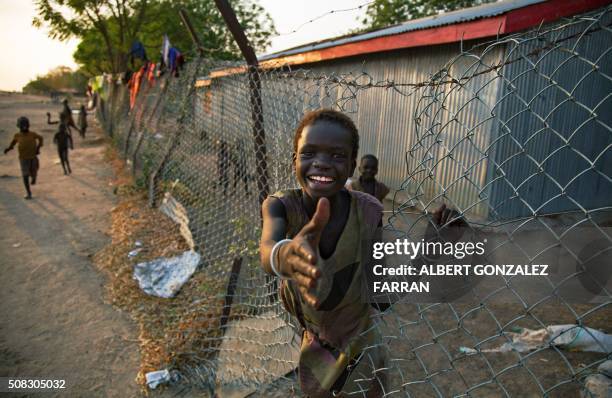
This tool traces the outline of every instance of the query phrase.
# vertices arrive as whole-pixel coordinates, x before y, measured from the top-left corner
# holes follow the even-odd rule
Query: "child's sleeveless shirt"
[[[337,389],[347,377],[346,368],[352,364],[366,347],[372,345],[377,338],[371,315],[374,310],[363,298],[363,271],[362,256],[366,254],[363,245],[372,240],[382,216],[382,205],[373,196],[357,191],[347,191],[351,197],[349,217],[337,243],[334,253],[327,259],[319,258],[317,265],[321,271],[321,276],[317,282],[317,288],[313,292],[321,303],[318,310],[304,303],[293,281],[282,280],[280,290],[280,296],[285,308],[299,320],[305,330],[302,341],[299,363],[299,371],[300,383],[305,394],[314,397],[329,395],[329,391]],[[287,219],[287,238],[293,238],[310,220],[304,208],[301,189],[292,189],[275,193],[271,196],[281,200],[285,207]]]

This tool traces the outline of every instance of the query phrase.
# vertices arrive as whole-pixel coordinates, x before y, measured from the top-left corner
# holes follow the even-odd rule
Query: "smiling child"
[[[373,154],[366,154],[361,159],[359,167],[360,177],[356,180],[351,182],[346,188],[367,193],[375,197],[382,202],[389,192],[389,188],[384,184],[375,178],[378,172],[378,160]]]
[[[359,145],[358,131],[352,120],[342,113],[328,109],[322,109],[306,114],[296,129],[293,146],[293,166],[301,188],[284,190],[269,196],[262,205],[263,226],[260,247],[261,262],[265,271],[282,279],[279,294],[285,309],[297,318],[304,330],[302,338],[298,367],[300,385],[304,394],[310,397],[350,396],[383,397],[386,386],[385,369],[388,355],[375,321],[384,305],[370,304],[364,297],[363,283],[369,256],[365,242],[381,241],[382,203],[373,196],[359,191],[349,191],[344,187],[347,179],[354,173]],[[463,223],[457,212],[443,205],[433,213],[431,231],[444,230],[443,226]]]
[[[285,308],[297,318],[304,329],[298,367],[300,383],[303,393],[311,397],[327,397],[342,391],[367,391],[368,398],[382,396],[383,374],[375,375],[372,371],[384,366],[384,357],[379,349],[368,350],[367,357],[363,355],[366,347],[376,346],[380,339],[373,324],[374,308],[362,299],[361,242],[373,238],[382,218],[382,206],[374,197],[360,192],[349,192],[344,187],[346,180],[354,172],[359,142],[357,129],[350,118],[340,112],[324,109],[306,114],[295,132],[293,163],[301,189],[286,190],[270,195],[262,205],[263,227],[260,249],[262,264],[265,270],[282,278],[280,293]]]

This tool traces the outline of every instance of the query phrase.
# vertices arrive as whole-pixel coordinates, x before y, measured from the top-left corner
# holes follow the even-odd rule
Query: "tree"
[[[157,60],[164,33],[168,35],[172,44],[184,52],[193,47],[189,34],[182,24],[178,12],[180,8],[185,9],[191,17],[191,21],[203,44],[205,56],[217,59],[239,59],[240,53],[226,28],[222,18],[212,1],[189,0],[35,0],[37,7],[37,16],[32,23],[38,27],[49,25],[51,37],[63,40],[73,37],[79,38],[80,42],[74,55],[75,60],[87,75],[95,75],[104,72],[122,72],[129,69],[128,55],[132,44],[136,39],[143,43],[150,58]],[[261,6],[251,0],[233,0],[232,5],[252,44],[259,51],[268,46],[270,36],[276,32],[271,18]]]
[[[50,29],[50,37],[65,40],[72,37],[82,38],[96,32],[100,34],[106,59],[110,68],[109,72],[119,72],[125,69],[127,62],[127,48],[139,32],[145,19],[148,0],[35,0],[37,15],[33,21],[34,26],[40,27],[46,24]]]
[[[22,91],[25,93],[36,94],[46,94],[54,91],[75,92],[84,92],[86,87],[87,79],[82,73],[73,71],[71,68],[64,66],[60,66],[51,70],[45,76],[38,76],[23,87]]]
[[[366,15],[361,21],[364,25],[366,29],[377,29],[405,22],[414,19],[478,5],[495,1],[496,0],[375,0],[373,3],[369,4],[366,11]]]
[[[162,36],[165,32],[174,46],[183,51],[193,48],[193,44],[187,30],[180,21],[179,12],[181,8],[186,10],[203,46],[204,56],[208,58],[226,60],[238,60],[242,59],[241,53],[213,1],[189,0],[156,0],[151,9],[151,22],[146,24],[143,30],[142,40],[146,47],[153,48],[159,53]],[[270,45],[270,37],[277,33],[270,15],[257,2],[250,0],[233,0],[231,4],[251,44],[256,51],[263,51]]]

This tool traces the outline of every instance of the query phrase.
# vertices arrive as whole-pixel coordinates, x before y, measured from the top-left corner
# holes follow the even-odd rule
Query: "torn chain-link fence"
[[[592,330],[612,332],[609,269],[589,268],[595,256],[611,259],[612,184],[612,9],[608,8],[461,50],[440,68],[420,72],[424,78],[406,82],[387,71],[322,72],[316,68],[281,68],[253,70],[241,65],[198,59],[187,64],[178,77],[162,76],[151,82],[143,78],[137,93],[107,76],[99,95],[98,118],[133,171],[136,181],[148,190],[149,202],[181,225],[181,233],[190,248],[201,254],[199,273],[207,275],[203,293],[175,313],[175,329],[165,337],[169,346],[180,347],[166,367],[177,370],[189,384],[220,390],[231,386],[258,391],[261,396],[299,392],[294,376],[301,337],[299,323],[284,310],[277,295],[277,280],[264,273],[259,264],[260,200],[266,194],[298,185],[292,171],[293,132],[305,112],[327,106],[347,113],[360,129],[363,153],[376,153],[380,158],[380,178],[394,189],[384,220],[385,234],[419,240],[433,210],[442,202],[457,210],[472,230],[495,240],[499,253],[510,253],[513,261],[532,265],[553,249],[569,260],[563,278],[547,278],[536,291],[526,291],[516,277],[501,277],[474,287],[466,299],[459,302],[416,304],[400,300],[382,314],[377,323],[388,358],[384,367],[370,369],[363,378],[385,376],[384,396],[575,396],[586,391],[586,381],[610,355],[601,341],[599,352],[582,352],[553,342],[550,325],[574,325],[559,332],[594,336]],[[560,293],[574,282],[587,287],[594,295],[580,304]],[[525,352],[515,348],[513,339],[541,329],[545,338]],[[590,236],[581,249],[572,246],[570,237],[588,228]],[[345,391],[350,396],[364,396],[364,391]]]

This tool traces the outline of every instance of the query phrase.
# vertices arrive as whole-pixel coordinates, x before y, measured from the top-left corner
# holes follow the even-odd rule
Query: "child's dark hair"
[[[349,117],[342,113],[331,109],[319,109],[308,113],[304,116],[297,128],[295,133],[293,145],[294,152],[297,152],[298,142],[301,136],[303,129],[308,126],[313,124],[318,121],[323,120],[337,123],[348,130],[352,137],[352,158],[356,159],[359,147],[359,138],[358,131],[353,121]]]
[[[361,161],[363,161],[367,159],[373,160],[376,164],[378,167],[378,159],[372,154],[367,154],[362,156]]]
[[[28,117],[22,116],[17,119],[17,126],[18,128],[22,128],[22,125],[25,125],[24,129],[25,128],[29,128],[30,125]]]

